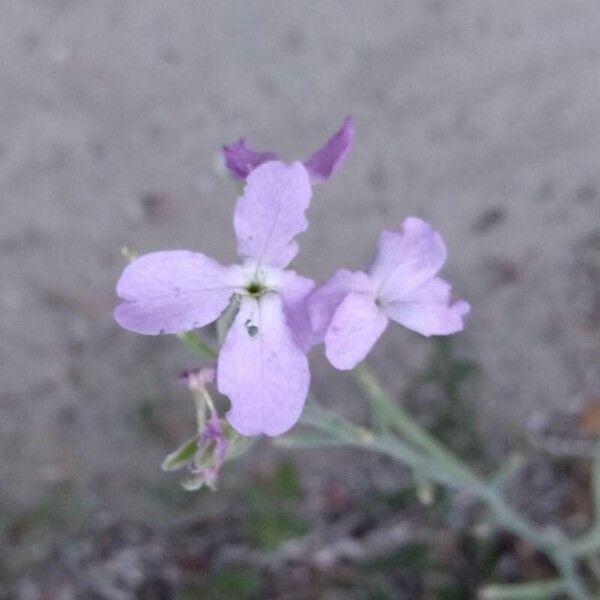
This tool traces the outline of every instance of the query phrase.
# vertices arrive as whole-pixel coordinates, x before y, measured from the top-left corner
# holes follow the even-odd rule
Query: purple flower
[[[319,339],[324,339],[327,357],[333,366],[339,369],[350,369],[363,360],[384,331],[391,319],[425,336],[450,334],[463,330],[463,318],[470,310],[469,304],[461,300],[453,302],[451,298],[451,286],[436,275],[446,261],[447,251],[440,234],[420,219],[411,217],[405,220],[401,230],[386,230],[380,234],[377,256],[367,273],[340,270],[326,283],[311,293],[307,301],[312,328]]]
[[[237,200],[234,215],[234,226],[241,265],[224,266],[203,254],[181,250],[151,253],[140,257],[126,267],[117,285],[117,294],[124,301],[115,308],[115,318],[122,327],[143,334],[178,333],[205,326],[217,319],[235,296],[239,298],[239,309],[223,343],[217,362],[217,385],[220,392],[229,397],[232,407],[226,418],[241,435],[279,435],[288,430],[298,419],[307,395],[310,377],[306,352],[313,342],[305,300],[315,282],[284,269],[299,251],[294,238],[308,227],[304,213],[311,200],[311,187],[307,171],[301,163],[267,162],[254,170],[247,178],[244,194]]]
[[[303,163],[309,174],[312,183],[317,183],[327,179],[341,166],[352,145],[353,135],[353,125],[351,117],[347,117],[338,131],[333,134],[325,143],[325,144],[307,159]],[[247,146],[245,141],[242,137],[235,143],[223,146],[223,153],[226,166],[236,178],[244,179],[256,168],[265,162],[277,159],[277,155],[269,151],[256,151]]]

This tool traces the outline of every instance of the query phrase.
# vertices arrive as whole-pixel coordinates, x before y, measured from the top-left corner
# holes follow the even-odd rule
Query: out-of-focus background
[[[530,457],[514,496],[542,519],[587,519],[586,459],[564,466],[564,454],[586,454],[580,437],[598,432],[600,388],[600,7],[594,0],[248,2],[181,0],[2,0],[0,8],[0,596],[23,599],[238,598],[472,598],[480,582],[519,580],[549,567],[509,538],[482,539],[474,534],[474,508],[466,498],[437,495],[432,507],[422,507],[409,474],[380,458],[341,451],[289,453],[263,442],[250,456],[226,468],[219,493],[185,494],[175,478],[158,471],[163,456],[194,430],[193,408],[175,376],[197,360],[172,337],[147,338],[119,330],[111,318],[124,244],[141,251],[182,248],[199,250],[226,262],[234,258],[231,211],[240,187],[225,174],[218,150],[243,135],[256,147],[276,150],[289,159],[307,157],[350,113],[355,119],[355,144],[342,171],[316,190],[295,270],[322,281],[340,266],[362,268],[372,256],[378,232],[412,214],[424,217],[442,232],[451,252],[444,274],[474,307],[465,332],[447,342],[424,339],[392,326],[369,360],[398,400],[484,471],[516,450]],[[329,367],[318,349],[312,355],[314,389],[324,403],[359,421],[366,408],[349,378]]]

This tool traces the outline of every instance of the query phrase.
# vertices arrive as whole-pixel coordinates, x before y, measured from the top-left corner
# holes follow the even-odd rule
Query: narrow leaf
[[[182,333],[177,335],[185,344],[190,350],[205,359],[215,360],[217,353],[211,346],[211,345],[204,340],[197,334],[193,331],[188,332]]]
[[[492,478],[491,483],[492,487],[497,490],[503,490],[512,477],[524,464],[524,458],[517,454],[513,454],[498,470]]]
[[[191,459],[198,450],[197,441],[197,437],[193,437],[185,442],[173,452],[166,457],[161,466],[161,469],[165,471],[174,471],[183,467]]]

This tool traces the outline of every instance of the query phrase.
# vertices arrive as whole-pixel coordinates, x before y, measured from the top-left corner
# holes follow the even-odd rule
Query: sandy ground
[[[481,374],[473,421],[498,446],[525,436],[531,415],[575,406],[600,396],[600,6],[596,1],[437,1],[209,2],[194,0],[0,0],[0,501],[19,504],[31,502],[60,482],[71,482],[99,504],[125,514],[138,514],[140,491],[163,478],[156,468],[169,445],[191,432],[191,407],[173,377],[195,360],[171,338],[144,338],[119,330],[111,319],[115,283],[124,263],[119,248],[125,244],[142,251],[175,248],[199,249],[224,261],[233,259],[232,206],[238,190],[223,171],[218,154],[220,145],[243,135],[260,147],[279,149],[289,159],[308,155],[348,113],[356,118],[355,146],[343,171],[316,191],[295,269],[321,280],[341,266],[362,267],[371,257],[378,232],[411,214],[424,216],[442,231],[451,251],[445,274],[474,308],[466,331],[455,339],[460,354],[478,362]],[[373,357],[386,381],[400,395],[412,375],[424,367],[431,345],[398,327],[389,329]],[[350,384],[326,365],[319,350],[313,356],[315,390],[354,416],[362,412]]]

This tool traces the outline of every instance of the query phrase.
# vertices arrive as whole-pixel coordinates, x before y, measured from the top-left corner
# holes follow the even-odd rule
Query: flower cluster
[[[310,203],[313,184],[326,179],[340,167],[352,144],[352,121],[348,118],[334,135],[304,162],[283,163],[272,152],[254,152],[241,140],[223,148],[225,163],[234,176],[245,180],[245,190],[236,203],[233,220],[240,264],[224,265],[203,254],[182,250],[155,252],[141,256],[127,266],[117,284],[117,293],[122,301],[115,309],[115,318],[123,328],[146,335],[183,333],[215,322],[231,304],[237,308],[219,352],[216,367],[216,388],[232,402],[226,419],[241,436],[279,435],[290,429],[299,418],[308,393],[310,377],[307,355],[312,346],[324,342],[327,357],[334,367],[348,370],[364,359],[391,319],[424,335],[447,335],[461,330],[469,305],[463,301],[452,301],[450,285],[437,276],[446,258],[446,248],[439,234],[419,218],[407,218],[399,229],[381,233],[377,255],[367,273],[340,270],[326,283],[318,288],[315,282],[287,268],[299,250],[295,237],[307,229],[306,212]]]

